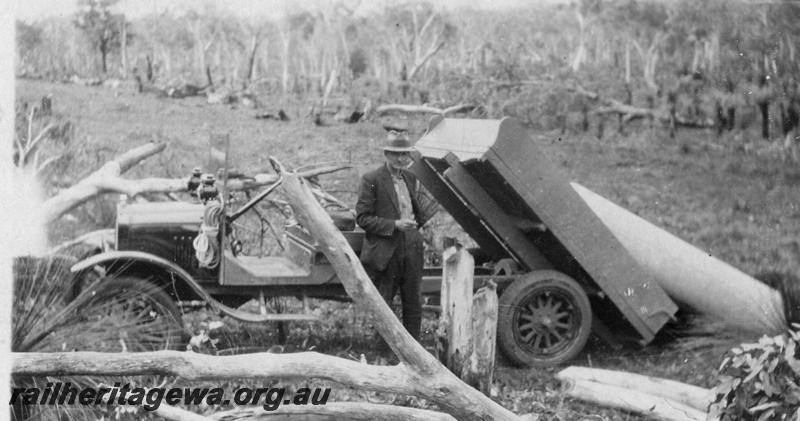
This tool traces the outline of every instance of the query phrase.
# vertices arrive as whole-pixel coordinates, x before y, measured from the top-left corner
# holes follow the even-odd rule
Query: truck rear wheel
[[[581,286],[571,278],[560,272],[547,270],[532,272],[514,282],[504,291],[499,299],[498,332],[498,340],[501,351],[514,364],[520,366],[554,366],[573,359],[581,352],[591,333],[592,315],[590,303],[586,294]]]
[[[99,341],[93,345],[94,350],[110,352],[124,350],[135,352],[171,349],[180,349],[184,344],[184,332],[181,312],[177,305],[163,289],[144,279],[131,276],[119,276],[90,286],[91,290],[81,292],[93,295],[80,311],[80,316],[87,324],[88,329],[94,328],[108,332],[115,332],[111,335],[103,335]]]

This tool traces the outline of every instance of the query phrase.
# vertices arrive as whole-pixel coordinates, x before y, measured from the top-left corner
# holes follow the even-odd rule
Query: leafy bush
[[[732,349],[723,361],[720,370],[719,384],[714,388],[717,397],[710,407],[709,419],[730,420],[779,420],[800,419],[800,330],[791,330],[784,334],[773,337],[763,336],[758,343],[744,344]],[[800,324],[793,324],[795,329],[800,329]]]

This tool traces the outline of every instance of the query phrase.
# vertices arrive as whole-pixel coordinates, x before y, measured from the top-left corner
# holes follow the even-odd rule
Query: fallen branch
[[[569,381],[566,388],[566,394],[571,397],[603,406],[617,408],[627,411],[646,415],[658,420],[669,421],[704,421],[708,417],[705,412],[681,403],[639,391],[585,380]]]
[[[64,190],[44,203],[41,209],[42,221],[49,223],[83,203],[101,194],[114,193],[124,194],[133,197],[149,193],[172,193],[185,192],[189,178],[147,178],[134,180],[121,178],[120,175],[142,160],[163,150],[166,145],[152,143],[132,150],[108,162],[102,167],[76,184]],[[274,183],[278,179],[277,175],[270,173],[263,173],[247,178],[230,179],[226,187],[230,191],[252,190]],[[312,169],[298,174],[304,178],[310,178],[351,168],[349,165],[337,165]]]
[[[602,106],[593,111],[598,114],[612,114],[614,113],[623,115],[623,121],[628,122],[635,119],[647,117],[657,119],[665,122],[669,122],[669,115],[666,110],[635,107],[612,98],[601,97],[598,93],[587,90],[579,85],[576,85],[565,88],[568,90],[583,96],[593,101],[599,102]]]
[[[38,150],[37,148],[42,140],[47,138],[48,135],[55,126],[53,123],[49,123],[34,136],[33,131],[33,122],[37,109],[36,107],[32,107],[27,117],[27,135],[26,140],[23,144],[19,137],[15,136],[16,151],[18,155],[17,160],[17,164],[19,167],[23,167],[28,164],[29,157],[33,152],[36,161],[38,161]],[[34,169],[37,169],[38,165],[34,164]]]
[[[76,238],[62,243],[54,247],[50,251],[51,254],[59,254],[74,246],[81,244],[88,245],[103,251],[108,251],[114,248],[116,237],[115,229],[111,228],[93,231],[92,231]]]
[[[216,421],[229,421],[246,419],[251,420],[263,420],[268,421],[304,419],[309,421],[334,419],[338,420],[365,421],[379,420],[388,421],[456,421],[451,415],[434,411],[409,407],[402,407],[383,404],[346,402],[329,402],[324,405],[284,405],[273,411],[266,411],[262,408],[242,408],[213,414],[211,418]]]
[[[393,112],[399,112],[412,114],[417,113],[437,114],[445,116],[452,113],[469,111],[475,108],[475,104],[466,104],[462,103],[457,105],[442,109],[434,107],[422,105],[390,104],[382,105],[376,108],[376,114],[381,115]]]
[[[669,122],[670,118],[668,113],[665,110],[636,107],[622,103],[614,99],[604,99],[603,101],[608,105],[597,108],[594,112],[597,114],[621,114],[623,117],[623,122],[629,122],[636,119],[643,118],[652,118],[664,122]]]
[[[129,151],[104,164],[101,168],[71,187],[44,202],[40,210],[40,220],[46,223],[51,222],[60,216],[92,198],[107,191],[105,181],[117,178],[136,164],[145,159],[163,150],[167,144],[150,143]]]
[[[350,387],[373,391],[406,395],[417,395],[422,390],[429,396],[436,396],[438,400],[447,399],[449,394],[446,390],[432,387],[418,374],[403,364],[396,366],[373,366],[350,360],[312,352],[285,354],[262,353],[231,356],[214,356],[189,352],[167,351],[127,353],[74,352],[58,353],[14,353],[12,371],[15,375],[30,376],[80,375],[99,376],[120,376],[153,375],[176,376],[189,380],[229,380],[245,378],[307,378],[328,380]],[[510,418],[488,418],[493,419],[514,419]]]
[[[572,366],[561,371],[555,377],[562,381],[588,381],[600,383],[636,391],[667,399],[687,405],[701,411],[706,411],[714,398],[714,392],[708,389],[667,379],[646,376],[628,372]]]
[[[540,85],[551,84],[551,81],[541,80],[520,80],[516,81],[508,80],[503,80],[487,79],[485,80],[474,81],[472,82],[479,85],[479,83],[488,85],[493,88],[496,89],[512,88],[522,86],[536,86]]]
[[[595,92],[589,91],[578,85],[565,88],[596,102],[603,104],[592,112],[596,114],[618,114],[622,116],[623,123],[627,123],[637,119],[646,118],[657,120],[665,124],[669,124],[673,123],[677,126],[695,128],[709,128],[714,127],[714,120],[692,120],[684,117],[678,114],[671,116],[669,110],[663,107],[655,108],[648,108],[636,107],[622,102],[612,98],[606,98],[601,96]]]
[[[312,188],[311,191],[318,200],[327,204],[331,204],[339,207],[343,209],[350,209],[350,206],[349,206],[332,195],[320,189],[316,188]]]
[[[167,351],[134,353],[67,352],[51,353],[14,353],[12,371],[16,375],[29,376],[84,375],[125,376],[152,375],[177,376],[187,380],[228,380],[246,378],[307,378],[328,380],[350,387],[381,392],[413,395],[418,379],[412,377],[405,366],[373,366],[359,362],[313,352],[281,354],[263,353],[228,356],[215,356],[189,352]]]
[[[303,178],[309,178],[321,175],[335,172],[346,169],[353,168],[349,165],[335,165],[333,166],[328,166],[315,169],[308,170],[300,172],[296,175]]]
[[[167,420],[174,421],[212,421],[215,419],[202,415],[177,407],[162,403],[154,412],[159,416]]]
[[[226,188],[230,191],[239,191],[256,189],[273,183],[278,180],[278,175],[271,173],[262,173],[246,178],[229,180]],[[305,171],[297,174],[303,178],[311,178],[351,168],[351,165],[339,165],[335,166],[328,166]],[[188,179],[182,179],[184,182],[184,187]]]

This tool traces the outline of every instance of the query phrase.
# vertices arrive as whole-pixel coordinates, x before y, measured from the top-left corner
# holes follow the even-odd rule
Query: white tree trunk
[[[715,316],[728,325],[759,334],[777,335],[786,328],[782,298],[777,291],[706,252],[701,250],[576,183],[571,183],[573,188],[615,236],[635,260],[656,279],[668,295],[682,305],[705,314]]]
[[[466,378],[470,364],[469,359],[472,354],[472,308],[474,259],[467,250],[453,246],[446,249],[442,255],[443,266],[441,300],[442,310],[438,334],[440,342],[445,345],[439,358],[444,364],[448,368],[462,379]]]
[[[637,390],[633,390],[591,381],[578,380],[569,383],[566,389],[566,394],[571,397],[603,406],[617,408],[627,411],[645,415],[651,418],[662,421],[706,421],[707,413],[671,400],[647,394]]]
[[[667,379],[651,377],[628,372],[573,366],[560,371],[556,376],[561,381],[576,381],[580,380],[606,384],[618,387],[637,391],[683,404],[702,411],[706,411],[716,395],[712,390]]]
[[[579,71],[585,57],[586,53],[584,35],[585,37],[585,29],[586,25],[585,18],[580,12],[580,11],[576,9],[576,16],[578,24],[579,29],[578,36],[578,45],[574,56],[571,64],[571,68],[573,72]]]

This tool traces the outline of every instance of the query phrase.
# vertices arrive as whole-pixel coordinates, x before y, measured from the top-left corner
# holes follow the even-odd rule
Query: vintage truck
[[[431,194],[480,246],[480,252],[490,263],[476,267],[475,289],[491,279],[498,287],[500,305],[497,337],[500,350],[513,364],[524,366],[548,366],[562,363],[579,355],[592,332],[611,341],[625,339],[647,344],[678,309],[656,282],[635,263],[618,241],[586,205],[515,119],[481,120],[433,118],[425,135],[417,143],[412,170]],[[120,204],[111,246],[72,266],[73,273],[92,274],[96,280],[79,288],[93,288],[98,299],[122,296],[119,292],[138,291],[151,298],[152,321],[167,327],[161,336],[151,338],[156,346],[174,346],[181,342],[181,315],[178,302],[201,302],[228,316],[248,322],[291,321],[314,321],[308,314],[267,314],[264,297],[288,296],[342,299],[347,297],[331,265],[317,247],[314,239],[299,224],[286,227],[285,252],[272,256],[245,256],[225,228],[263,199],[280,184],[280,179],[236,211],[218,206],[215,213],[199,201]],[[200,266],[194,244],[202,225],[216,224],[220,234],[208,237],[218,252],[218,264],[212,268]],[[336,223],[357,253],[364,236],[351,219],[339,214]],[[423,294],[436,296],[440,288],[441,268],[425,268]],[[260,313],[243,311],[237,307],[254,298],[259,302]]]

